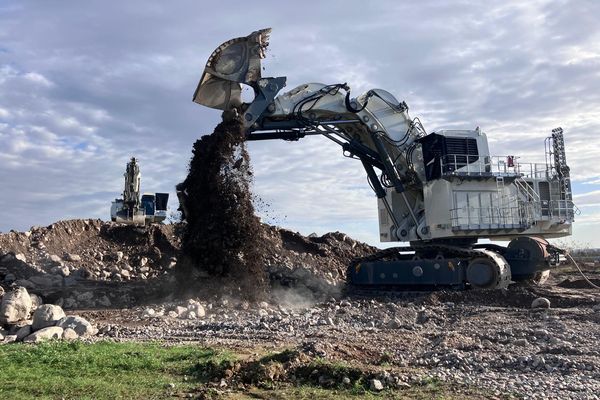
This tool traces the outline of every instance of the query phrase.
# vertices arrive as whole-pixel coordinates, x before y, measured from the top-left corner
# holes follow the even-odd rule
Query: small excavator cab
[[[265,58],[265,50],[268,45],[268,38],[272,29],[268,28],[253,32],[249,36],[232,39],[222,44],[212,53],[208,60],[198,86],[193,97],[194,102],[208,107],[226,111],[242,106],[241,91],[241,84],[247,84],[257,90],[257,82],[261,77],[261,59]]]

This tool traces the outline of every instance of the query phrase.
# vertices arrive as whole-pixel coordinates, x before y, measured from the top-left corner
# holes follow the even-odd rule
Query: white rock
[[[66,253],[64,258],[68,261],[73,262],[77,262],[81,261],[81,257],[79,255],[70,253]]]
[[[198,318],[197,317],[197,316],[195,312],[193,311],[188,311],[187,314],[187,319],[193,320]]]
[[[66,328],[65,330],[64,328],[62,335],[62,339],[67,340],[75,340],[79,338],[79,336],[76,331],[70,328]]]
[[[16,254],[15,254],[14,258],[17,260],[24,262],[26,262],[26,258],[24,254],[20,253]]]
[[[28,318],[32,307],[32,302],[28,292],[24,287],[17,287],[12,291],[3,296],[1,305],[0,306],[0,323],[11,324]]]
[[[122,251],[117,251],[114,255],[114,257],[118,263],[119,262],[123,259],[124,253]]]
[[[49,259],[53,265],[59,266],[62,265],[62,258],[55,254],[53,254],[49,256]]]
[[[268,311],[265,311],[267,310],[261,308],[261,309],[258,310],[258,315],[261,317],[265,317],[269,315]]]
[[[380,380],[376,379],[372,379],[370,382],[370,390],[373,391],[381,391],[384,389],[383,385]]]
[[[15,335],[8,335],[4,337],[4,343],[12,343],[17,341],[17,336]]]
[[[62,318],[65,318],[65,314],[62,308],[56,305],[48,304],[39,306],[33,315],[33,319],[32,328],[34,331],[51,326],[55,326]]]
[[[139,262],[139,266],[142,267],[144,267],[148,262],[148,258],[146,257],[141,257]]]
[[[55,326],[50,326],[52,327],[47,327],[39,330],[35,332],[24,338],[23,342],[28,343],[37,343],[49,340],[56,339],[61,339],[63,332],[63,328]]]
[[[177,306],[175,310],[175,311],[179,317],[180,317],[184,316],[187,312],[187,308],[181,306]]]
[[[92,336],[97,334],[98,330],[92,326],[92,324],[83,318],[78,316],[68,316],[61,320],[57,325],[64,329],[70,328],[74,330],[80,337],[85,337]]]
[[[201,304],[197,303],[193,304],[188,305],[188,309],[190,312],[194,312],[198,318],[202,318],[205,317],[206,313],[204,308]]]
[[[144,316],[147,317],[151,317],[155,316],[156,312],[153,308],[146,308],[143,313]]]
[[[125,269],[123,269],[120,271],[120,275],[125,278],[130,278],[131,276],[129,271]]]
[[[32,305],[31,312],[34,312],[39,306],[43,304],[41,297],[35,294],[30,293],[30,297],[32,301]]]
[[[266,302],[263,301],[258,304],[260,308],[264,309],[268,309],[269,308],[269,304]]]
[[[550,301],[546,298],[542,297],[538,297],[540,298],[537,298],[532,301],[531,308],[543,308],[547,309],[550,308]]]

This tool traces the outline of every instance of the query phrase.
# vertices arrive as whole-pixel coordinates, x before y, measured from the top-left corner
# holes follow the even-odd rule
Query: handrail
[[[483,157],[478,155],[458,154],[448,154],[440,157],[440,166],[442,175],[447,174],[452,174],[465,173],[469,175],[474,175],[493,174],[501,176],[519,176],[527,178],[547,178],[551,172],[546,164],[536,163],[520,163],[516,162],[516,157],[512,156],[499,156]]]

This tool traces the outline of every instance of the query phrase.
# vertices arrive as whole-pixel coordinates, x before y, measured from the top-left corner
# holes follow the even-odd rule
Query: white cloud
[[[44,76],[41,74],[34,72],[28,72],[23,75],[24,78],[29,81],[42,86],[48,87],[52,87],[54,84]]]

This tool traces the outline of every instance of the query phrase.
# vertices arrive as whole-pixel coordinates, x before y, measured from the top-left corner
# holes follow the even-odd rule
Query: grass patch
[[[177,392],[185,392],[198,386],[198,379],[184,380],[185,376],[199,364],[212,362],[220,363],[233,357],[230,353],[190,345],[167,347],[155,344],[99,342],[94,344],[83,344],[79,342],[52,342],[34,346],[19,344],[0,346],[0,360],[2,360],[2,369],[0,373],[0,399],[72,399],[153,399],[164,398],[167,394],[166,384],[175,383]]]

